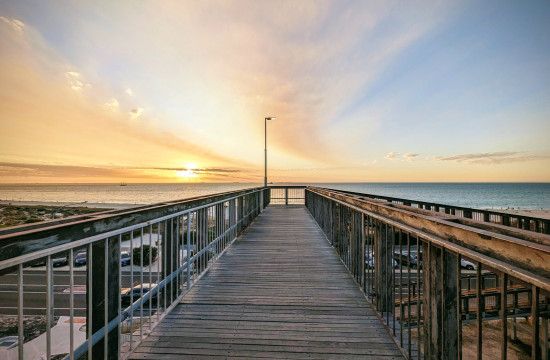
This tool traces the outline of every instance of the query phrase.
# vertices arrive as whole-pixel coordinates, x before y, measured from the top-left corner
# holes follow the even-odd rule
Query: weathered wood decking
[[[302,206],[269,206],[193,288],[180,304],[154,329],[149,337],[131,355],[130,359],[270,358],[301,359],[382,359],[402,358],[401,354],[388,335],[307,210]]]

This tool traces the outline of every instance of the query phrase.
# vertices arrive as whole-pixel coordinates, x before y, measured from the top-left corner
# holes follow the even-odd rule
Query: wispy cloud
[[[22,32],[25,26],[25,24],[21,21],[17,19],[13,18],[10,19],[2,16],[0,16],[0,21],[10,26],[14,31],[18,32]]]
[[[385,156],[383,157],[386,159],[392,160],[396,158],[400,154],[396,152],[391,152],[389,153]]]
[[[420,154],[407,153],[405,154],[403,154],[403,158],[408,161],[411,162],[415,161],[413,160]]]
[[[404,160],[410,162],[414,162],[415,158],[419,156],[419,154],[413,153],[408,153],[402,154],[398,152],[391,152],[384,156],[385,159],[392,160],[398,160],[398,159],[402,161]],[[402,159],[399,158],[401,157]]]
[[[112,99],[105,103],[104,106],[108,109],[114,111],[118,110],[119,106],[119,103],[117,99],[113,98]]]
[[[249,180],[251,180],[251,173],[249,170],[232,168],[221,168],[221,167],[189,169],[185,167],[139,167],[107,165],[87,166],[80,166],[56,164],[19,163],[5,162],[0,162],[0,177],[4,178],[25,177],[31,177],[34,179],[51,179],[68,178],[77,179],[81,178],[92,179],[103,179],[107,178],[122,179],[146,179],[150,177],[157,178],[177,178],[179,172],[191,171],[203,180],[214,180],[217,178],[224,178],[229,176]]]
[[[65,76],[71,88],[76,91],[80,91],[85,85],[82,81],[81,78],[81,74],[77,72],[73,71],[69,71],[65,73]]]
[[[441,156],[434,156],[433,159],[439,161],[445,161],[462,162],[470,164],[493,165],[505,164],[549,159],[549,156],[545,156],[533,154],[527,152],[503,151],[502,152],[480,153],[463,154],[443,157]]]

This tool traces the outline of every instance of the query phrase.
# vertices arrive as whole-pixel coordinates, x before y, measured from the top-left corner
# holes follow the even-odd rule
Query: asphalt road
[[[44,315],[46,306],[46,273],[42,270],[25,270],[23,277],[23,288],[24,292],[23,301],[25,315]],[[68,271],[54,269],[53,280],[53,284],[54,294],[53,299],[55,316],[69,315],[70,293],[70,279]],[[18,278],[17,274],[8,274],[0,277],[0,314],[11,315],[17,315],[18,293]],[[84,288],[79,288],[86,285],[86,273],[83,271],[75,271],[74,280],[75,287],[74,292],[75,316],[85,316],[86,302],[86,296],[83,292]],[[126,288],[131,287],[131,275],[123,270],[122,278],[122,287]],[[134,272],[133,284],[140,283],[140,277]],[[149,274],[144,274],[143,283],[149,282]],[[152,278],[153,282],[157,282],[156,273],[152,273]]]

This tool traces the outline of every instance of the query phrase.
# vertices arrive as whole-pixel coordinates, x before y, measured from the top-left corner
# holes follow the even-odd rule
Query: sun
[[[180,177],[187,178],[193,178],[198,176],[198,173],[194,170],[197,168],[195,164],[193,163],[188,163],[185,167],[185,169],[176,171],[176,175]]]

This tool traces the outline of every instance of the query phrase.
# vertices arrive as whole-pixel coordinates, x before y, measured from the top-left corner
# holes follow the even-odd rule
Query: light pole
[[[264,131],[265,135],[264,140],[265,141],[264,146],[264,154],[265,158],[264,165],[264,187],[267,187],[267,120],[273,120],[277,118],[275,117],[266,117],[264,123]]]

